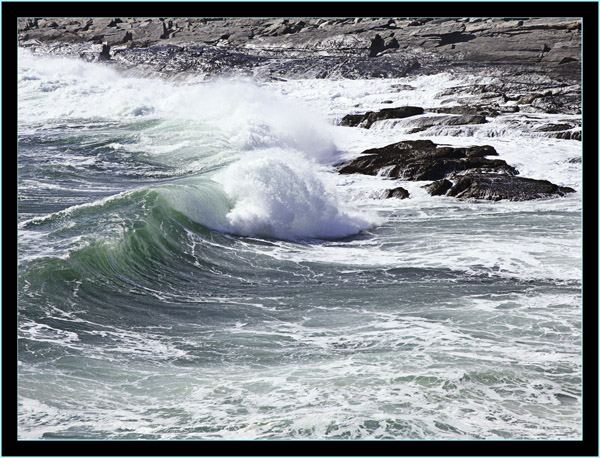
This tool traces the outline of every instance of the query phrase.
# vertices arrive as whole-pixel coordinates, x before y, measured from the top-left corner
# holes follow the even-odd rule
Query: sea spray
[[[227,214],[228,229],[232,232],[244,235],[259,235],[289,240],[314,238],[329,239],[349,236],[374,225],[376,218],[361,214],[348,208],[336,193],[333,187],[326,182],[327,173],[319,172],[316,166],[299,153],[295,155],[274,148],[240,160],[216,176],[216,180],[222,183],[225,190],[235,202],[233,209]]]

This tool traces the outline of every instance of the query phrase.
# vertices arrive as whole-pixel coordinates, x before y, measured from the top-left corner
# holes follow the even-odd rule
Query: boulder
[[[519,112],[519,108],[517,105],[503,106],[491,103],[493,104],[479,105],[459,105],[440,107],[435,107],[426,109],[427,112],[444,114],[467,115],[479,115],[489,117],[495,117],[503,113],[512,113]]]
[[[487,122],[485,116],[477,114],[470,114],[466,115],[458,115],[422,117],[410,119],[403,123],[403,127],[412,127],[409,133],[415,133],[423,131],[431,127],[438,126],[455,126],[459,125],[482,124]]]
[[[148,46],[153,44],[160,39],[166,38],[167,34],[166,26],[164,22],[159,20],[154,20],[154,21],[142,23],[142,26],[131,29],[131,36],[137,45]]]
[[[378,34],[374,36],[376,37],[371,40],[371,44],[369,50],[369,57],[375,57],[385,50],[390,49],[394,49],[399,48],[399,43],[395,37],[391,36],[385,39]]]
[[[569,187],[558,186],[546,180],[540,180],[522,177],[501,173],[486,173],[481,170],[474,169],[462,174],[455,174],[450,177],[451,181],[447,179],[439,180],[424,187],[432,195],[443,195],[455,197],[462,200],[472,199],[497,201],[501,200],[520,201],[563,196],[576,191]]]
[[[404,199],[409,198],[409,194],[410,195],[408,191],[402,187],[396,187],[396,188],[384,190],[381,197],[383,199],[393,198]]]
[[[422,187],[427,190],[431,196],[438,196],[445,195],[450,188],[452,188],[453,184],[452,182],[446,179],[442,179],[433,182]]]
[[[363,114],[350,114],[343,117],[339,125],[352,127],[357,126],[366,128],[370,128],[374,122],[387,119],[398,119],[423,114],[424,112],[423,108],[412,106],[400,106],[402,107],[389,108],[385,108],[377,112],[370,111]]]
[[[477,168],[493,172],[504,173],[515,176],[519,172],[503,160],[497,159],[489,159],[484,156],[497,155],[495,149],[489,145],[459,148],[445,147],[439,147],[429,140],[416,140],[414,141],[403,141],[380,148],[366,150],[361,155],[354,159],[339,165],[338,172],[342,174],[348,174],[357,173],[369,175],[382,175],[394,178],[412,181],[427,180],[439,180],[455,172]]]
[[[114,33],[108,34],[104,36],[104,42],[110,46],[114,46],[118,45],[123,44],[131,40],[132,40],[132,32],[125,30],[115,30]]]

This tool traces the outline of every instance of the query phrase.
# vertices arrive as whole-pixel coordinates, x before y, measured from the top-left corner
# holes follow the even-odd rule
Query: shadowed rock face
[[[407,133],[415,133],[423,131],[431,127],[438,126],[453,126],[477,124],[483,124],[487,122],[486,117],[479,114],[469,114],[465,115],[459,115],[423,117],[418,117],[420,118],[410,120],[402,125],[404,126],[413,128]]]
[[[433,195],[442,195],[451,196],[461,199],[476,199],[497,201],[502,200],[520,201],[553,197],[563,196],[576,191],[569,187],[562,187],[545,180],[540,180],[495,173],[482,173],[477,170],[473,170],[460,175],[453,175],[454,183],[446,179],[435,182],[425,188]]]
[[[433,196],[449,196],[461,199],[506,200],[518,201],[563,196],[575,191],[571,188],[558,186],[547,181],[518,177],[518,170],[500,159],[489,159],[484,156],[497,156],[496,150],[488,145],[459,148],[441,147],[428,140],[401,141],[381,148],[365,150],[359,157],[339,165],[338,171],[342,174],[357,173],[371,175],[380,175],[411,181],[434,181],[423,187]],[[394,190],[386,190],[383,197],[392,197]],[[398,198],[402,195],[399,191]]]
[[[404,199],[409,198],[409,192],[405,189],[402,187],[397,187],[392,189],[388,189],[384,191],[381,197],[383,199],[393,198]]]
[[[339,125],[346,126],[358,126],[366,128],[370,128],[374,122],[387,119],[399,119],[413,116],[421,114],[424,112],[423,108],[410,106],[402,106],[404,107],[389,108],[385,108],[377,112],[370,111],[363,114],[352,114],[344,116]]]
[[[482,169],[515,175],[519,172],[502,160],[485,158],[484,156],[498,154],[492,146],[478,146],[466,148],[439,147],[429,140],[417,140],[415,141],[403,141],[380,148],[366,150],[358,157],[341,165],[338,169],[339,173],[344,174],[358,173],[370,175],[384,175],[388,177],[412,181],[439,180],[454,172],[472,169]]]

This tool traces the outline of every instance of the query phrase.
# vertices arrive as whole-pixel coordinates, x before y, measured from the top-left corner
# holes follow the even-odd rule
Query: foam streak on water
[[[581,434],[581,162],[580,142],[539,137],[514,113],[498,116],[485,125],[425,134],[407,134],[401,122],[379,122],[370,129],[337,126],[344,114],[396,105],[439,106],[438,92],[469,81],[444,74],[394,80],[306,80],[266,83],[243,81],[172,81],[126,78],[106,67],[73,60],[34,56],[19,52],[18,243],[18,377],[19,437],[25,439],[511,439],[578,439]],[[488,143],[524,176],[548,180],[578,191],[564,198],[523,202],[465,202],[445,197],[430,197],[419,182],[404,182],[380,176],[338,175],[333,165],[367,149],[418,137],[457,147]],[[379,199],[383,190],[403,185],[411,199]]]

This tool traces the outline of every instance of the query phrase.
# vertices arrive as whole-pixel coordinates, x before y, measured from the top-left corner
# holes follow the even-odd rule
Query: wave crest
[[[374,225],[374,218],[351,209],[339,198],[332,186],[328,186],[324,174],[317,169],[316,165],[299,154],[294,155],[278,150],[269,150],[246,157],[231,165],[215,177],[235,203],[227,216],[227,231],[242,235],[265,236],[288,240],[311,239],[331,239],[355,234]]]

